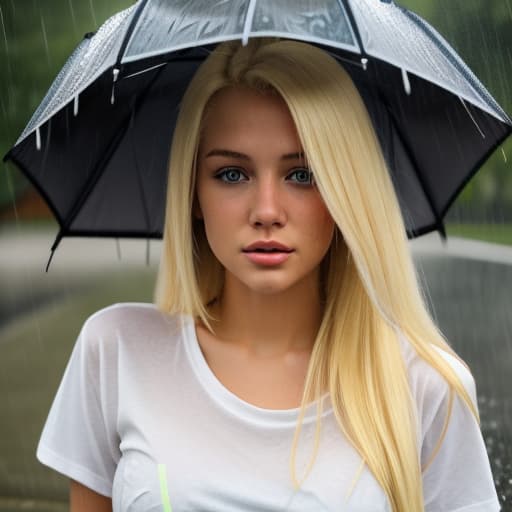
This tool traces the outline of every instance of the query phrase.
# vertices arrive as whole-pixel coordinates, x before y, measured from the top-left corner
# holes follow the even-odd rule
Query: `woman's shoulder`
[[[122,326],[134,327],[139,326],[145,327],[147,322],[151,323],[158,322],[170,323],[175,322],[179,319],[180,314],[169,314],[162,311],[153,303],[131,302],[117,303],[105,307],[95,312],[88,317],[83,325],[89,328],[94,327],[112,327],[116,328]]]
[[[168,340],[180,335],[183,325],[183,315],[166,313],[157,308],[153,303],[142,303],[128,302],[113,304],[103,308],[90,315],[83,324],[80,336],[89,345],[95,346],[114,345],[121,343],[125,345],[135,342],[140,344],[140,340]]]
[[[450,391],[449,385],[438,369],[418,355],[415,349],[405,336],[401,335],[401,345],[405,363],[411,388],[417,400],[429,402],[435,402],[447,396]],[[438,346],[431,343],[430,347],[444,359],[459,378],[461,382],[476,405],[476,389],[475,380],[470,370],[458,358],[448,351]]]

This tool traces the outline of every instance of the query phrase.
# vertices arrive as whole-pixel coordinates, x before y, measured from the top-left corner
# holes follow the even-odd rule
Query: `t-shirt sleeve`
[[[113,480],[119,456],[119,442],[116,425],[117,421],[117,408],[116,347],[115,340],[105,332],[102,316],[97,313],[85,323],[76,343],[54,400],[42,433],[37,450],[37,457],[39,461],[100,494],[111,497]]]
[[[446,436],[433,460],[423,473],[425,512],[498,512],[500,508],[483,437],[477,421],[463,400],[454,392],[453,397],[453,408],[446,432]],[[450,400],[450,388],[437,372],[437,377],[430,379],[429,384],[424,387],[423,396],[421,463],[423,468],[431,458],[442,432]],[[475,406],[477,405],[475,380],[467,368],[449,354],[443,353],[446,360],[450,363],[461,379]]]

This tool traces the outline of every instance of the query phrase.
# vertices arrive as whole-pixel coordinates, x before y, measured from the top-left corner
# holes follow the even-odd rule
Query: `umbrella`
[[[512,121],[448,43],[422,18],[389,0],[223,0],[218,2],[183,0],[141,0],[107,20],[96,33],[87,34],[69,58],[24,131],[4,160],[12,160],[42,194],[61,226],[51,254],[64,236],[99,236],[160,238],[163,231],[168,154],[180,100],[197,67],[221,41],[272,36],[306,41],[327,51],[347,69],[363,97],[379,137],[398,197],[409,238],[437,230],[444,236],[443,217],[461,190],[485,160],[512,131]]]

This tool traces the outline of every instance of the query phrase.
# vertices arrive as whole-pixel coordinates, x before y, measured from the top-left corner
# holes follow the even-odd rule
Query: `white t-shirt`
[[[327,394],[323,413],[319,451],[312,470],[299,491],[294,491],[289,474],[290,449],[299,409],[267,410],[247,403],[225,388],[209,367],[200,349],[192,317],[185,315],[165,315],[149,304],[118,304],[95,313],[85,323],[75,346],[43,431],[37,452],[40,461],[101,494],[112,497],[114,512],[160,511],[165,512],[204,511],[389,512],[391,508],[383,491],[338,427]],[[426,512],[495,512],[500,510],[484,442],[476,420],[460,399],[456,398],[446,438],[436,458],[423,476]],[[448,387],[439,374],[417,356],[408,342],[401,340],[412,390],[417,403],[421,432],[418,442],[422,463],[427,460],[441,432],[448,400]],[[310,404],[307,409],[298,450],[297,468],[299,477],[312,454],[317,405]],[[463,365],[443,351],[462,379],[476,404],[475,381]],[[361,467],[362,473],[356,484],[352,485]]]

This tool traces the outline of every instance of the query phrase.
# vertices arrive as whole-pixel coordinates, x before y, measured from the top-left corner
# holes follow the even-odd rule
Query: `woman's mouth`
[[[250,261],[256,264],[266,266],[273,266],[281,264],[285,262],[289,258],[292,251],[287,252],[278,250],[269,250],[257,249],[259,250],[247,251],[243,251],[244,253]]]

